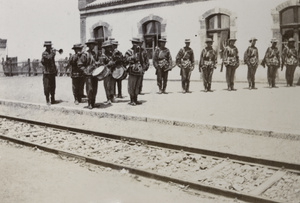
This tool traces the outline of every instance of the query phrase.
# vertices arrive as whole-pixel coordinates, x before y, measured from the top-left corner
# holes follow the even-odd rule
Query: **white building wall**
[[[287,0],[214,0],[192,3],[186,3],[174,6],[169,6],[129,11],[131,12],[123,12],[87,17],[86,22],[86,33],[87,39],[91,37],[90,28],[99,21],[103,21],[112,26],[112,37],[119,41],[119,50],[124,53],[131,45],[130,38],[138,36],[138,22],[144,18],[152,14],[163,18],[166,22],[166,35],[168,41],[166,45],[170,50],[174,60],[178,51],[184,44],[184,38],[191,38],[191,47],[195,53],[196,60],[199,60],[200,53],[203,48],[200,36],[200,20],[203,14],[209,10],[216,8],[216,7],[229,10],[236,15],[236,36],[237,40],[236,45],[239,50],[240,59],[243,59],[243,55],[249,44],[249,38],[254,37],[258,38],[257,45],[259,51],[260,59],[262,59],[267,48],[270,44],[270,40],[273,36],[272,28],[273,22],[271,10],[276,8],[280,4]],[[241,71],[237,71],[237,77],[242,77],[246,81],[246,67]],[[261,77],[266,77],[266,70],[260,67],[257,73]],[[284,78],[282,71],[280,77]]]

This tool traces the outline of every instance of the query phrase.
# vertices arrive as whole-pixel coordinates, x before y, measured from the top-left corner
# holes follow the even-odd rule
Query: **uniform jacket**
[[[258,62],[259,58],[258,53],[258,49],[256,48],[257,47],[249,46],[245,52],[244,55],[244,62],[249,66],[258,66]]]
[[[262,62],[262,64],[264,67],[266,63],[267,66],[278,66],[279,68],[280,64],[280,53],[278,48],[276,47],[272,48],[274,47],[268,47],[268,49],[266,51],[264,58]]]
[[[141,48],[140,49],[139,51],[134,50],[134,47],[133,47],[125,52],[125,61],[128,66],[128,70],[129,74],[136,75],[143,75],[145,71],[147,71],[149,67],[149,61],[147,53],[145,49]],[[139,53],[136,53],[137,52]]]
[[[79,77],[83,77],[83,70],[80,69],[78,65],[78,61],[81,55],[81,53],[76,53],[78,54],[73,54],[69,59],[68,65],[71,67],[71,77],[74,78]]]
[[[172,66],[172,58],[169,49],[165,47],[166,48],[162,48],[164,49],[157,47],[155,50],[153,58],[153,64],[156,69],[160,68],[167,69],[171,68]]]
[[[232,66],[237,68],[239,65],[239,61],[238,48],[237,50],[236,46],[229,46],[225,47],[223,54],[224,54],[223,57],[224,64],[227,66]]]
[[[207,47],[203,49],[200,56],[199,68],[204,67],[209,67],[214,68],[217,63],[217,52],[211,47]]]
[[[176,62],[177,66],[181,68],[185,68],[185,66],[192,66],[193,68],[194,64],[194,55],[193,50],[189,47],[184,47],[180,49],[176,57]]]
[[[50,51],[49,53],[47,50],[42,53],[42,57],[41,62],[43,66],[43,74],[57,74],[57,68],[55,62],[55,52]]]
[[[78,67],[84,72],[84,76],[85,75],[91,76],[93,71],[96,69],[96,61],[95,59],[96,55],[94,51],[90,51],[90,50],[86,52],[83,52],[79,58],[78,63]]]
[[[283,65],[297,65],[298,63],[298,56],[297,56],[298,54],[296,49],[294,48],[296,47],[290,47],[286,46],[283,50],[282,55],[282,61]]]

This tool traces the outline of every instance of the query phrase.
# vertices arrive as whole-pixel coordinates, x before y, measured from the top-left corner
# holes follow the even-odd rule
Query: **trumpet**
[[[63,49],[60,49],[58,50],[54,48],[51,50],[55,52],[58,51],[59,54],[62,54],[63,53]]]

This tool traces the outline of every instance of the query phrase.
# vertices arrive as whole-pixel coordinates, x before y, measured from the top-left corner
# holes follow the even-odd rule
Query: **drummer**
[[[98,62],[98,58],[95,52],[94,53],[94,49],[96,45],[96,41],[93,39],[89,39],[86,43],[88,50],[82,54],[81,55],[78,61],[78,66],[83,72],[85,76],[86,84],[86,89],[88,100],[88,109],[93,109],[95,105],[95,101],[97,93],[98,85],[98,79],[92,75],[92,73],[96,67]]]
[[[118,41],[114,40],[111,40],[113,49],[112,58],[115,64],[115,67],[119,66],[123,66],[124,68],[124,58],[122,53],[117,49],[119,44],[118,45]],[[123,98],[122,93],[122,79],[117,79],[119,80],[115,80],[117,84],[118,92],[117,98]],[[116,96],[116,85],[114,85],[114,93]]]
[[[114,98],[115,84],[116,82],[111,73],[112,73],[114,67],[114,63],[112,59],[113,46],[110,40],[108,40],[103,42],[102,47],[104,49],[104,53],[102,53],[101,57],[101,61],[103,61],[106,66],[110,71],[110,73],[104,78],[104,82],[103,82],[106,94],[107,100],[105,103],[108,104],[114,103],[116,102]]]

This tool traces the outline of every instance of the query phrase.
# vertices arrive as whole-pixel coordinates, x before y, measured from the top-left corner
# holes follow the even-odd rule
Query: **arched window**
[[[280,26],[282,37],[282,42],[285,43],[286,43],[289,38],[294,38],[297,42],[299,41],[300,29],[300,6],[292,6],[294,7],[289,7],[285,9],[280,12]]]
[[[230,17],[227,15],[219,13],[208,16],[206,19],[206,33],[207,37],[213,39],[214,41],[214,47],[219,54],[221,49],[223,49],[223,43],[224,43],[229,39],[230,35]]]
[[[94,37],[97,42],[97,44],[99,48],[100,49],[102,45],[103,42],[107,40],[108,40],[109,35],[108,28],[104,26],[99,26],[95,28],[94,27],[93,34],[94,32]]]
[[[148,55],[149,58],[152,59],[155,47],[157,46],[158,40],[159,39],[161,38],[161,23],[157,21],[151,20],[153,21],[148,21],[143,24],[143,34],[145,43],[145,47],[147,51]]]

